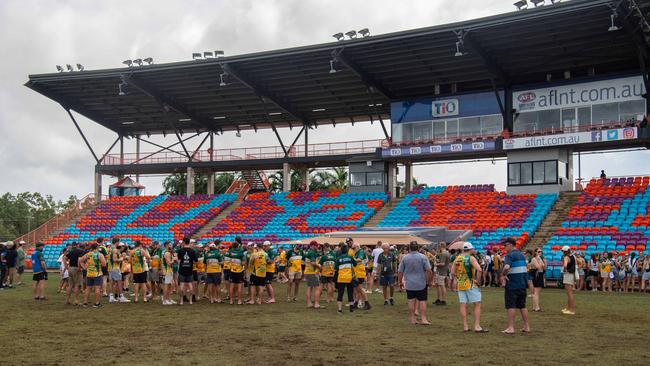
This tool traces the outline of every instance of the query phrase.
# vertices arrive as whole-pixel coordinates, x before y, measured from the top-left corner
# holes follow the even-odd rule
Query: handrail
[[[88,208],[94,207],[98,203],[94,193],[89,193],[81,199],[78,199],[73,206],[57,214],[33,230],[15,239],[14,242],[25,241],[28,245],[32,245],[41,240],[50,236],[50,232],[60,229],[62,225],[68,223],[78,215],[82,211]],[[101,199],[107,198],[108,197],[102,194]]]
[[[556,128],[553,127],[549,129],[530,130],[514,132],[511,137],[527,137],[537,135],[544,135],[566,133],[586,132],[612,128],[636,127],[636,121],[632,120],[628,120],[626,121],[609,121],[607,122],[603,121],[599,124],[582,125],[576,126],[571,126]]]

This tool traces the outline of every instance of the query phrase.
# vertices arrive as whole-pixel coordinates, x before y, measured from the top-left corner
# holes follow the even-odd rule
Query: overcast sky
[[[28,74],[54,72],[57,65],[82,63],[88,69],[120,67],[123,60],[151,56],[158,63],[189,60],[192,52],[222,49],[229,55],[327,42],[335,32],[368,27],[372,35],[441,24],[507,12],[514,9],[512,0],[433,0],[411,1],[378,0],[368,1],[347,0],[225,1],[58,1],[0,0],[0,45],[3,52],[0,62],[0,164],[3,173],[0,182],[0,192],[39,191],[62,199],[72,194],[82,196],[93,191],[93,171],[94,161],[64,110],[54,102],[24,87]],[[506,163],[498,160],[495,165],[484,163],[418,166],[413,173],[420,182],[431,184],[493,183],[505,190]],[[601,167],[611,175],[642,174],[647,172],[649,153],[645,151],[583,157],[583,177],[597,176]],[[310,134],[310,143],[381,138],[383,133],[378,125],[320,127]],[[98,154],[102,154],[116,137],[113,133],[81,117],[79,121]],[[238,147],[244,140],[251,146],[264,146],[275,140],[271,132],[260,133],[246,132],[241,140],[228,134],[215,140],[217,147]],[[156,194],[161,190],[161,176],[140,179],[147,187],[147,193]],[[297,131],[280,131],[284,139],[291,140]],[[114,179],[107,177],[103,180],[105,189]]]

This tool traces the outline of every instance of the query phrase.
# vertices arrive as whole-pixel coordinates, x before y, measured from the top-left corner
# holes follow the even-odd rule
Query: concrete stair
[[[225,209],[212,219],[209,221],[195,233],[195,234],[191,236],[195,239],[197,239],[207,233],[222,220],[226,217],[240,205],[243,201],[236,201],[231,204]]]
[[[542,222],[540,226],[528,243],[525,247],[534,248],[542,247],[547,243],[551,236],[553,236],[561,226],[562,222],[565,221],[571,208],[575,205],[582,192],[561,192],[560,195],[549,213]]]
[[[362,227],[377,227],[379,224],[392,209],[400,202],[402,198],[393,198],[388,201],[385,205],[381,207],[379,211],[368,220]]]

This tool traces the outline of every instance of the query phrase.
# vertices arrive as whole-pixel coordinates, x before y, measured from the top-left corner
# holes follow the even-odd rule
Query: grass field
[[[500,333],[506,323],[501,289],[483,290],[483,326],[491,330],[488,334],[462,333],[455,293],[450,294],[447,307],[429,307],[432,326],[413,326],[408,323],[405,294],[397,293],[395,307],[383,306],[380,295],[372,294],[373,310],[337,315],[334,303],[321,310],[306,309],[304,300],[296,303],[284,303],[285,285],[278,285],[281,302],[273,305],[249,306],[210,305],[206,300],[192,306],[163,306],[159,304],[108,304],[100,309],[70,307],[63,304],[63,298],[56,293],[57,276],[52,275],[47,287],[48,302],[35,302],[28,287],[0,291],[1,326],[0,349],[5,350],[1,365],[113,365],[117,364],[180,365],[222,364],[229,365],[404,365],[439,365],[443,364],[486,365],[647,365],[648,345],[647,337],[650,326],[650,295],[583,293],[577,294],[578,314],[572,318],[559,313],[565,301],[564,292],[547,288],[542,295],[543,313],[531,313],[532,333],[507,336]]]

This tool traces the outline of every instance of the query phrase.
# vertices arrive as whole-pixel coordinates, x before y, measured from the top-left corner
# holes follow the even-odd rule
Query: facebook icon
[[[599,131],[594,131],[592,132],[591,141],[594,142],[601,142],[602,140],[602,133]]]

